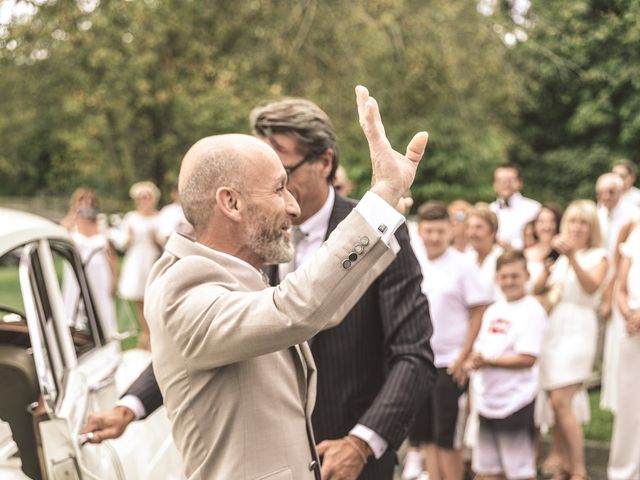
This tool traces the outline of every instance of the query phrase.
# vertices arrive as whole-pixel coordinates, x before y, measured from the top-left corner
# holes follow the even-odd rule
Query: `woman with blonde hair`
[[[473,249],[470,253],[480,269],[481,279],[491,303],[502,296],[502,291],[496,286],[496,260],[505,250],[497,243],[496,238],[498,227],[498,220],[496,214],[490,210],[487,204],[481,203],[477,203],[468,213],[466,223],[466,232],[469,243]]]
[[[160,196],[160,190],[151,181],[142,181],[132,185],[129,193],[136,205],[136,210],[126,213],[120,228],[124,231],[127,240],[125,245],[126,253],[123,261],[118,288],[120,296],[124,299],[135,302],[137,315],[141,330],[138,343],[139,348],[149,349],[149,329],[143,313],[144,290],[147,278],[153,264],[161,254],[158,229],[158,212],[156,206]]]
[[[555,478],[583,479],[587,478],[584,456],[584,442],[582,428],[573,409],[574,396],[584,390],[584,383],[591,374],[596,350],[597,334],[597,310],[600,290],[604,282],[608,266],[607,251],[603,247],[595,202],[588,200],[576,200],[569,205],[561,221],[560,234],[552,240],[551,245],[560,255],[556,261],[547,260],[543,271],[535,284],[535,293],[555,292],[556,297],[552,302],[549,319],[549,326],[540,358],[540,385],[547,395],[553,411],[554,433],[554,447],[559,454],[560,462]]]

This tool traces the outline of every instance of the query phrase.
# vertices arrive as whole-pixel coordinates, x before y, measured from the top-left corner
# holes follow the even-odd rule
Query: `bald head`
[[[247,176],[255,162],[259,161],[265,155],[275,155],[272,149],[263,142],[251,136],[239,134],[228,134],[206,137],[195,143],[189,150],[183,159],[180,170],[178,187],[185,216],[198,232],[207,225],[213,213],[216,191],[221,187],[228,187],[241,191],[245,184]]]
[[[596,184],[596,193],[598,202],[610,210],[614,208],[620,199],[624,185],[622,179],[617,175],[613,173],[606,173],[598,177]]]
[[[612,173],[606,173],[599,176],[596,183],[596,191],[601,187],[612,187],[617,189],[622,190],[623,187],[623,183],[621,179],[618,174]]]

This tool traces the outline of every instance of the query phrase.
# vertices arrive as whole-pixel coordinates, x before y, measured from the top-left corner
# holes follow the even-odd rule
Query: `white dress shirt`
[[[640,189],[634,186],[633,185],[630,189],[623,193],[620,200],[631,204],[639,208],[640,208]]]
[[[620,231],[624,225],[632,221],[640,220],[640,209],[630,203],[622,201],[622,198],[611,211],[601,204],[598,208],[598,216],[603,240],[610,256],[613,256]]]
[[[395,232],[404,221],[404,216],[375,193],[367,192],[355,208],[371,226],[379,232],[383,241],[397,252],[399,246],[394,236]],[[331,187],[327,199],[319,211],[298,227],[307,235],[296,245],[295,260],[297,266],[302,265],[311,258],[324,242],[328,228],[331,214],[335,201],[335,192]],[[378,434],[364,425],[358,424],[349,433],[364,441],[369,445],[376,459],[382,457],[389,444]],[[115,404],[129,408],[134,414],[137,419],[144,417],[146,412],[141,400],[133,395],[126,395]],[[279,268],[280,278],[284,278],[291,270],[291,264],[281,264]],[[230,259],[245,264],[245,261],[229,255]],[[264,273],[256,269],[256,274],[264,278]]]
[[[498,216],[498,228],[497,237],[499,241],[508,243],[515,249],[522,249],[524,245],[523,236],[523,230],[525,225],[536,217],[541,207],[540,203],[532,199],[524,197],[517,191],[510,197],[506,203],[503,200],[499,199],[490,204],[490,209]]]

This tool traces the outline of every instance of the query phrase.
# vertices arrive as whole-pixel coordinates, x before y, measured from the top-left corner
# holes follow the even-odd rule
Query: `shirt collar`
[[[335,200],[335,193],[333,187],[330,187],[327,198],[321,209],[304,222],[298,226],[307,235],[306,240],[310,240],[319,238],[324,238],[328,229],[329,223]]]
[[[514,192],[506,201],[500,198],[497,200],[498,204],[501,208],[512,208],[518,203],[519,203],[522,198],[522,194],[519,192]]]

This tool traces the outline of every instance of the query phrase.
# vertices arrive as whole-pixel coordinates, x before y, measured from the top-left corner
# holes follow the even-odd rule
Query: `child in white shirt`
[[[490,306],[484,313],[480,332],[474,345],[474,350],[465,365],[466,370],[478,370],[473,376],[473,400],[480,416],[480,424],[477,446],[474,450],[472,460],[473,469],[480,479],[532,480],[536,478],[534,427],[534,401],[538,391],[538,369],[536,361],[541,349],[547,321],[546,313],[537,300],[526,294],[526,283],[529,276],[524,255],[519,251],[508,251],[497,259],[497,281],[505,296],[505,300],[500,300]]]

